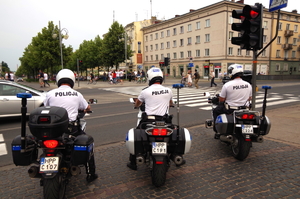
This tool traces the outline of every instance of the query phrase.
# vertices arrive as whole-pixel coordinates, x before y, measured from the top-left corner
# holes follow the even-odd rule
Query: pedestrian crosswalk
[[[215,94],[220,92],[220,88],[214,87],[202,87],[198,89],[192,88],[185,88],[187,87],[179,89],[178,95],[179,97],[179,106],[185,106],[189,107],[198,108],[202,110],[211,110],[211,104],[208,103],[208,97],[203,95],[205,92],[209,92],[211,96],[214,96]],[[267,98],[267,106],[271,106],[289,103],[300,101],[300,97],[292,94],[285,94],[275,93],[269,92]],[[138,96],[141,91],[146,86],[138,86],[136,87],[111,88],[104,88],[104,90],[117,92],[134,96]],[[255,108],[261,108],[263,103],[264,97],[264,90],[256,92]],[[178,89],[172,88],[174,101],[177,101],[177,91]]]

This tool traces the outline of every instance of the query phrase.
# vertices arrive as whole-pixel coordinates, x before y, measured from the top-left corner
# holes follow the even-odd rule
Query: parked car
[[[35,109],[41,106],[43,106],[43,102],[46,97],[46,92],[29,87],[15,82],[4,80],[0,80],[0,118],[19,116],[21,116],[21,99],[16,96],[17,93],[30,93],[32,94],[32,98],[28,98],[27,101],[27,115],[28,115]]]
[[[18,79],[17,77],[17,82],[23,82],[24,81],[23,78],[19,77]]]

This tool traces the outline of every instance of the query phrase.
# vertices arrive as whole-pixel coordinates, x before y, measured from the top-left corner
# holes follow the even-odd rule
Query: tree
[[[1,63],[2,67],[2,71],[1,72],[0,77],[4,77],[5,73],[9,72],[10,70],[10,68],[9,68],[7,63],[3,61]]]

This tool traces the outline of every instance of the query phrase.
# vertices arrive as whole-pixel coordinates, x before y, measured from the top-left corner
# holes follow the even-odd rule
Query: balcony
[[[293,48],[292,45],[293,44],[283,44],[282,47],[284,50],[289,50]]]
[[[293,36],[293,32],[295,31],[289,30],[285,30],[285,32],[284,36],[287,37]]]

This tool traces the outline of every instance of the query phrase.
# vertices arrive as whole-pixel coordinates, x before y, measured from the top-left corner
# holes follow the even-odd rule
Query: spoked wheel
[[[156,187],[159,187],[165,184],[166,178],[166,173],[168,168],[167,161],[167,157],[164,157],[162,162],[158,162],[153,159],[153,167],[151,172],[152,182]]]
[[[245,138],[241,135],[239,135],[235,137],[234,141],[231,146],[232,151],[235,158],[241,161],[243,161],[248,156],[250,151],[251,143],[250,141],[245,141]]]
[[[55,177],[50,179],[43,179],[43,189],[44,199],[64,199],[65,197],[66,190],[67,180],[63,180],[62,175],[63,174],[57,173]]]

